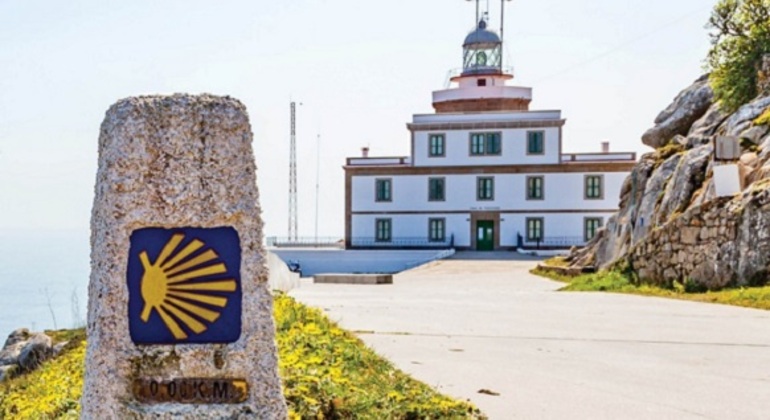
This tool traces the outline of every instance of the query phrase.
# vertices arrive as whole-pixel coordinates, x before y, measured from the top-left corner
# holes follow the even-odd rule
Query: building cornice
[[[574,162],[558,164],[515,165],[443,166],[438,167],[397,165],[387,166],[344,166],[346,173],[353,176],[390,175],[452,175],[475,174],[479,175],[488,174],[535,174],[558,173],[569,173],[630,172],[636,164],[635,160],[625,162]]]
[[[561,119],[557,120],[542,120],[520,121],[501,121],[479,122],[455,122],[433,123],[407,123],[407,128],[411,131],[431,131],[454,130],[510,129],[523,128],[537,128],[562,127],[566,123],[566,119]]]
[[[349,214],[358,216],[369,215],[422,215],[467,214],[483,212],[492,213],[498,213],[502,215],[511,214],[603,214],[610,214],[617,213],[619,209],[512,209],[484,210],[477,210],[469,209],[467,210],[427,210],[405,211],[353,211]]]

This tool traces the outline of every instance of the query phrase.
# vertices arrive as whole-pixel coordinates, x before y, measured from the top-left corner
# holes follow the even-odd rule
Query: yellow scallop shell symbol
[[[157,312],[166,326],[178,341],[189,337],[179,323],[198,335],[208,329],[205,322],[212,323],[220,316],[216,308],[224,308],[227,304],[227,299],[220,292],[235,292],[237,285],[234,279],[214,280],[201,280],[208,277],[227,273],[227,268],[212,248],[187,259],[206,245],[196,238],[176,252],[175,252],[184,239],[185,234],[174,234],[164,247],[154,263],[150,261],[147,251],[142,251],[139,256],[144,271],[141,281],[141,294],[145,305],[141,314],[141,320],[147,323],[153,310]]]

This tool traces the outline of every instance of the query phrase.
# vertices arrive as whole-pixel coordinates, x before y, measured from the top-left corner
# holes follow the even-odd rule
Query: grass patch
[[[438,393],[431,388],[396,369],[391,363],[377,355],[357,338],[330,321],[318,310],[307,307],[284,295],[275,297],[274,309],[279,355],[279,370],[283,383],[283,391],[289,407],[291,419],[438,419],[481,419],[486,418],[470,403],[453,399]],[[86,345],[84,329],[49,331],[55,342],[70,341],[61,356],[44,364],[41,368],[31,373],[0,383],[0,418],[29,419],[74,419],[79,417],[79,400],[82,392]]]
[[[284,394],[295,418],[361,418],[386,419],[459,418],[482,418],[478,410],[468,403],[455,400],[439,394],[426,385],[411,378],[377,355],[352,334],[341,329],[327,319],[319,310],[306,307],[286,296],[278,296],[275,303],[281,376],[284,382]]]
[[[571,282],[560,290],[567,291],[602,291],[625,292],[630,292],[637,287],[630,282],[628,278],[617,272],[611,271],[604,271],[599,273],[579,276],[573,278]]]
[[[560,256],[554,256],[554,257],[544,260],[543,263],[544,265],[560,267],[565,267],[569,266],[569,263],[564,257]]]
[[[734,289],[729,289],[713,292],[686,294],[686,299],[696,301],[703,302],[724,304],[759,309],[770,310],[770,286],[764,286],[762,287],[754,287]],[[683,295],[676,295],[678,299]]]
[[[540,276],[567,283],[560,291],[567,291],[588,292],[595,291],[621,293],[661,297],[700,302],[724,304],[759,309],[770,310],[770,286],[737,288],[724,289],[719,291],[699,291],[692,281],[685,284],[675,282],[672,288],[666,288],[644,284],[636,284],[627,276],[617,271],[605,271],[573,277],[564,276],[543,270],[533,269],[532,273]]]
[[[536,266],[536,268],[530,270],[530,273],[556,281],[564,283],[569,283],[573,281],[575,277],[540,268]]]

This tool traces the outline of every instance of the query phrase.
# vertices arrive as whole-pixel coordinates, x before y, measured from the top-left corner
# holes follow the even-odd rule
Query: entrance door
[[[490,251],[494,250],[494,221],[478,221],[476,227],[476,247],[477,251]]]

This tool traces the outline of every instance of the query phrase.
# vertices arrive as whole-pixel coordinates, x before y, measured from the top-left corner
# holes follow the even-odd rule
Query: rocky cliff
[[[660,285],[669,285],[674,281],[686,282],[702,288],[716,289],[728,286],[767,283],[770,264],[770,87],[762,84],[763,93],[730,115],[723,113],[713,99],[707,76],[703,76],[679,94],[669,106],[657,116],[654,127],[642,135],[642,142],[656,150],[642,156],[623,185],[620,198],[619,212],[610,217],[604,228],[586,247],[572,252],[568,259],[575,266],[591,266],[606,268],[614,265],[626,268],[643,281]],[[716,137],[722,135],[740,137],[741,155],[738,165],[743,191],[733,197],[717,198],[712,177],[715,164],[713,150]],[[768,59],[759,74],[770,74],[770,59]]]

